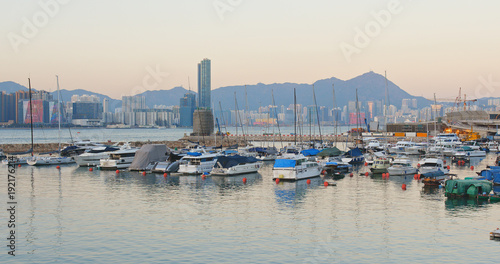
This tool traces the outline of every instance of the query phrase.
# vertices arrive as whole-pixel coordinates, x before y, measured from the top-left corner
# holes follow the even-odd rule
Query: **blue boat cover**
[[[336,162],[326,162],[326,165],[338,165],[338,163]]]
[[[256,158],[237,155],[232,155],[234,156],[223,156],[218,158],[217,163],[214,167],[218,167],[229,168],[235,166],[239,164],[250,163],[255,163],[259,161]]]
[[[302,154],[305,156],[316,156],[320,151],[316,149],[308,149],[306,150],[302,150],[301,153]]]
[[[274,164],[274,168],[284,168],[295,167],[296,165],[296,160],[288,159],[276,159]]]
[[[360,149],[356,147],[357,148],[352,149],[347,152],[347,155],[350,155],[352,157],[362,156],[363,155]]]
[[[191,156],[200,156],[203,154],[199,152],[188,152],[187,154]]]
[[[487,180],[492,181],[495,183],[500,183],[500,169],[492,169],[490,170],[485,170],[481,171],[480,176],[482,176],[486,178]]]
[[[489,168],[492,170],[500,170],[500,166],[490,166]]]

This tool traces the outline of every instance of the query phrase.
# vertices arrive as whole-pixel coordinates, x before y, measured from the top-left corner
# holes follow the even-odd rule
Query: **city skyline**
[[[282,2],[246,1],[198,1],[186,3],[174,1],[121,2],[73,1],[54,0],[37,2],[8,2],[2,4],[0,20],[4,26],[0,31],[5,40],[0,45],[4,52],[1,81],[13,81],[26,86],[28,76],[35,80],[37,89],[55,90],[54,74],[61,76],[61,88],[70,90],[81,89],[107,94],[113,98],[135,95],[146,90],[167,90],[177,86],[189,87],[188,78],[194,79],[197,73],[196,62],[205,57],[212,59],[212,89],[226,86],[261,83],[308,83],[332,77],[347,80],[371,70],[381,74],[387,70],[388,78],[412,95],[430,98],[435,91],[440,98],[455,96],[460,86],[468,98],[500,96],[500,72],[496,66],[500,53],[497,49],[500,39],[495,33],[500,20],[495,11],[499,9],[500,3],[493,1],[470,2],[466,1],[441,2],[421,1],[358,1],[354,3],[335,1],[293,1]]]

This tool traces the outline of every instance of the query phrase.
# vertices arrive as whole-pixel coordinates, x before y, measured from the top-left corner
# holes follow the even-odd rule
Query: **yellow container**
[[[405,137],[405,133],[397,132],[393,134],[395,135],[393,136],[398,137]]]
[[[427,137],[427,133],[417,133],[417,137]]]

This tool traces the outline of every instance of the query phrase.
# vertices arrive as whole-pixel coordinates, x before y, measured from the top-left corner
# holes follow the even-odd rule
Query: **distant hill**
[[[356,101],[356,89],[358,89],[358,100],[362,102],[380,100],[385,101],[385,77],[379,74],[373,72],[369,72],[362,75],[346,81],[334,78],[319,80],[314,83],[317,105],[331,107],[333,99],[332,84],[335,86],[336,107],[342,107],[348,104],[348,101]],[[293,89],[296,88],[296,93],[297,103],[305,106],[314,105],[314,99],[311,84],[297,84],[293,83],[273,84],[264,84],[260,83],[255,85],[247,85],[248,109],[253,110],[258,109],[259,105],[263,106],[272,104],[272,91],[274,91],[274,97],[276,105],[283,105],[287,106],[293,103]],[[212,91],[212,100],[216,106],[220,100],[223,108],[230,109],[234,109],[234,93],[235,91],[239,110],[244,109],[245,105],[245,86],[230,86],[216,89]],[[416,97],[409,94],[393,83],[388,80],[388,85],[389,103],[401,109],[402,99],[417,99],[418,108],[429,106],[431,102],[423,97]]]
[[[332,84],[335,84],[336,106],[341,107],[347,105],[349,101],[355,101],[357,88],[359,102],[385,100],[385,88],[386,84],[385,77],[372,71],[348,80],[341,80],[333,77],[314,82],[317,104],[331,108],[333,104]],[[306,106],[315,104],[312,91],[312,84],[283,83],[267,84],[259,83],[254,85],[247,85],[248,110],[257,110],[259,106],[264,106],[272,104],[272,92],[274,91],[275,104],[287,106],[293,103],[293,89],[296,87],[297,103]],[[245,109],[245,85],[222,87],[212,90],[212,102],[217,110],[220,101],[223,109],[235,109],[234,93],[236,96],[239,110]],[[156,105],[179,105],[179,99],[189,92],[184,87],[175,87],[169,90],[147,91],[141,94],[146,97],[147,107],[152,108]],[[417,99],[419,109],[432,103],[423,97],[416,97],[409,94],[392,82],[388,81],[389,103],[401,108],[402,99]],[[67,102],[71,100],[71,96],[87,94],[98,96],[102,101],[105,97],[110,100],[110,111],[121,106],[121,100],[113,99],[105,95],[80,89],[78,90],[61,90],[62,99]],[[12,82],[0,82],[0,91],[12,93],[18,90],[28,90],[25,86]],[[58,96],[53,91],[54,97]]]

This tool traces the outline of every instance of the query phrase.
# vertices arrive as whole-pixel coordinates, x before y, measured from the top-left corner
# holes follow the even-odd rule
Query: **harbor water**
[[[500,242],[489,240],[489,232],[500,226],[500,204],[479,203],[473,200],[447,200],[442,189],[424,189],[422,184],[411,177],[392,176],[387,180],[377,177],[359,176],[368,168],[360,167],[354,176],[336,180],[337,186],[323,186],[323,178],[314,178],[309,185],[306,181],[275,183],[272,179],[272,163],[267,163],[258,173],[232,177],[168,176],[130,172],[91,171],[74,166],[50,167],[19,167],[14,173],[16,180],[16,256],[8,255],[8,247],[3,247],[0,257],[1,263],[410,263],[497,263]],[[2,165],[1,197],[0,203],[7,208],[7,167]],[[476,174],[468,168],[452,166],[452,171],[462,178]],[[8,212],[4,209],[1,214],[3,237],[8,237]],[[476,162],[476,168],[483,168],[494,161],[495,155],[489,155],[486,159]],[[403,183],[408,186],[405,192],[401,187]]]

